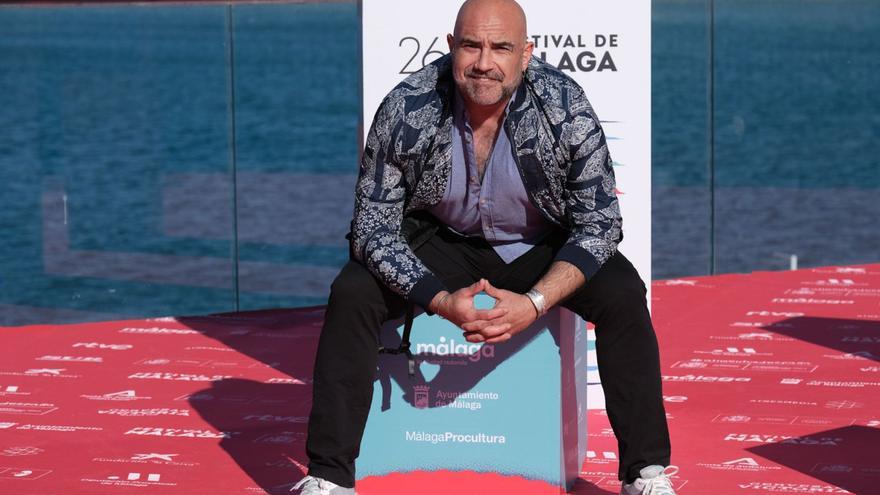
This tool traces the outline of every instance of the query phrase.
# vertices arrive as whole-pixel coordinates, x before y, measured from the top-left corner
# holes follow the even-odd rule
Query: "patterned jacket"
[[[413,253],[414,236],[404,224],[443,199],[452,164],[453,84],[450,55],[446,55],[406,78],[385,97],[378,109],[367,139],[360,166],[351,236],[352,255],[392,290],[425,308],[444,286]],[[581,87],[561,71],[533,57],[504,122],[529,199],[548,221],[569,232],[568,239],[555,258],[576,265],[589,280],[615,251],[622,238],[622,221],[615,192],[615,180],[604,134],[598,120]]]

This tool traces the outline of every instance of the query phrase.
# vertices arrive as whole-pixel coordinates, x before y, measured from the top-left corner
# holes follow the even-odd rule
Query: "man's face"
[[[522,73],[526,68],[534,46],[526,41],[524,20],[512,9],[482,5],[465,11],[459,16],[455,35],[448,35],[448,41],[453,59],[453,76],[459,90],[467,102],[481,106],[493,106],[506,101],[514,92],[521,81]]]

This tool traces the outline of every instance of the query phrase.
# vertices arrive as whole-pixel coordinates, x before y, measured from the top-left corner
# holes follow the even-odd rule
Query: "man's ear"
[[[454,48],[454,38],[452,34],[447,34],[447,41],[450,53],[452,53]]]
[[[525,71],[527,68],[533,52],[534,48],[534,42],[527,42],[523,52],[522,71]]]

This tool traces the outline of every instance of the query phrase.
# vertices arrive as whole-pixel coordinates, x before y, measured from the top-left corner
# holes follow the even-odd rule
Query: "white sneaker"
[[[298,495],[356,495],[354,488],[350,488],[342,487],[324,479],[311,476],[307,476],[292,487],[291,491],[300,490]]]
[[[665,467],[658,465],[651,465],[640,470],[640,476],[631,484],[622,483],[621,495],[676,495],[673,488],[669,477],[678,473],[678,466],[669,466]]]

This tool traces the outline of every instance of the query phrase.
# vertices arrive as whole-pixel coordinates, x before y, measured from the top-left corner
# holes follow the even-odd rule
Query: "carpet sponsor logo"
[[[778,322],[744,322],[739,321],[728,324],[729,326],[743,328],[741,327],[750,328],[765,328],[786,329],[795,328],[795,325],[790,323]]]
[[[840,360],[845,360],[849,361],[856,360],[871,360],[880,361],[880,355],[873,354],[869,351],[859,351],[851,353],[835,354],[834,355],[828,354],[822,356],[829,359]]]
[[[785,415],[758,415],[720,414],[714,417],[711,423],[746,423],[759,424],[782,425],[823,426],[823,427],[838,426],[847,426],[855,424],[857,420],[842,418],[813,417],[807,416]]]
[[[868,274],[867,269],[862,267],[836,267],[832,269],[812,269],[811,271],[814,273],[824,273],[847,274]]]
[[[766,444],[773,443],[812,446],[816,445],[827,446],[838,446],[843,443],[844,439],[839,437],[809,437],[811,436],[796,437],[785,435],[757,434],[735,433],[730,433],[725,436],[724,441],[731,441],[747,443],[761,443]]]
[[[774,298],[770,301],[773,303],[788,304],[802,304],[825,305],[850,305],[855,304],[855,300],[829,299],[824,299],[804,298]]]
[[[880,477],[880,467],[860,465],[836,464],[831,464],[819,463],[812,468],[810,472],[824,474],[837,474],[846,475],[847,477],[854,476],[861,476]]]
[[[745,333],[741,333],[735,336],[724,336],[716,335],[708,336],[712,340],[739,340],[748,341],[779,342],[790,342],[795,340],[795,339],[768,332],[749,332]],[[766,325],[756,325],[764,328]]]
[[[277,362],[266,363],[258,362],[245,363],[228,361],[220,361],[212,359],[204,360],[180,359],[156,358],[145,358],[135,362],[134,364],[150,366],[198,367],[205,368],[244,369],[267,368],[276,367],[283,363]]]
[[[182,438],[222,439],[228,439],[235,435],[241,434],[239,432],[219,431],[196,429],[184,429],[156,427],[134,427],[124,433],[124,435],[151,436]]]
[[[750,473],[769,471],[780,471],[782,468],[778,466],[767,466],[759,464],[754,458],[748,457],[716,463],[697,463],[698,466],[714,470],[741,472],[752,472]]]
[[[284,384],[303,385],[307,385],[312,383],[312,379],[304,378],[303,379],[292,377],[286,378],[271,378],[264,381],[264,383],[273,384]]]
[[[786,378],[780,381],[780,384],[791,385],[800,385],[821,387],[842,388],[860,388],[880,386],[880,382],[868,381],[846,381],[824,380],[811,380],[806,382],[802,379],[796,378]]]
[[[591,450],[586,450],[586,456],[588,460],[589,458],[591,464],[612,464],[616,465],[618,461],[616,453],[611,451],[606,451],[598,452]]]
[[[789,289],[783,292],[788,295],[809,296],[846,297],[877,297],[880,293],[880,289],[846,285],[829,285],[818,285],[796,289]]]
[[[0,372],[0,375],[5,376],[22,376],[31,377],[36,376],[40,377],[63,378],[79,378],[83,375],[63,373],[67,370],[63,368],[32,368],[22,372]],[[0,389],[0,395],[3,395],[2,389]]]
[[[871,373],[873,373],[880,372],[880,366],[871,366],[867,367],[863,367],[859,369],[860,372]]]
[[[7,447],[0,451],[0,456],[9,457],[18,457],[31,456],[38,455],[46,451],[45,450],[37,447],[29,446],[15,446],[11,447]]]
[[[483,433],[458,433],[449,431],[436,433],[421,431],[405,431],[405,440],[409,442],[421,442],[434,444],[443,443],[485,444],[506,444],[506,437],[503,435],[490,435]]]
[[[210,351],[227,352],[236,352],[236,350],[228,347],[216,346],[190,346],[183,348],[186,350]]]
[[[823,279],[812,281],[806,281],[802,282],[802,285],[830,286],[843,286],[848,287],[863,286],[867,286],[867,283],[858,283],[852,279],[844,278],[829,278],[827,279]]]
[[[772,353],[762,352],[758,352],[755,348],[749,347],[740,348],[738,347],[728,347],[721,349],[715,349],[707,351],[703,350],[695,350],[693,354],[706,354],[715,356],[736,357],[769,356],[772,356]]]
[[[675,403],[683,403],[687,401],[689,397],[685,396],[677,395],[675,396],[663,396],[663,400],[666,402]]]
[[[20,391],[20,387],[17,385],[0,385],[0,396],[25,395],[30,395],[30,393]]]
[[[161,474],[153,473],[149,473],[129,472],[126,476],[111,475],[103,479],[85,478],[80,479],[82,482],[95,483],[106,486],[123,487],[138,487],[161,486],[169,487],[173,486],[177,486],[177,483],[161,482]]]
[[[819,405],[817,402],[807,401],[783,400],[775,399],[750,399],[749,403],[760,404],[785,405],[786,406],[809,406],[814,407]]]
[[[607,427],[609,428],[602,428],[597,431],[591,430],[588,433],[588,437],[614,438],[613,428]]]
[[[135,346],[127,344],[108,344],[93,342],[79,342],[72,345],[73,348],[101,349],[114,350],[130,350]]]
[[[247,421],[252,421],[270,423],[285,423],[304,424],[308,423],[308,416],[302,416],[280,415],[264,414],[250,414],[242,417],[242,420]]]
[[[0,402],[0,413],[4,414],[25,415],[44,415],[55,411],[59,408],[55,404],[45,403],[4,402]]]
[[[826,485],[788,483],[765,482],[750,482],[746,483],[740,483],[738,486],[743,489],[749,489],[760,490],[766,493],[803,493],[814,494],[823,493],[846,494],[851,494],[853,493],[837,486]]]
[[[74,362],[103,363],[103,358],[95,356],[73,356],[51,355],[45,355],[34,359],[40,361]]]
[[[62,376],[62,372],[67,369],[47,368],[31,368],[24,372],[28,375],[49,376]]]
[[[836,410],[851,409],[862,408],[866,404],[858,402],[846,400],[833,400],[825,403],[824,407],[830,409]]]
[[[111,415],[129,417],[143,417],[166,416],[177,416],[190,417],[190,411],[185,409],[159,408],[153,408],[151,409],[108,409],[98,410],[98,415]]]
[[[466,358],[472,362],[477,362],[484,358],[491,359],[495,357],[495,346],[492,344],[476,344],[467,342],[463,343],[456,342],[455,339],[447,339],[443,336],[441,336],[438,343],[416,343],[416,354],[427,354],[428,361],[433,361],[430,357],[449,357]]]
[[[128,379],[149,379],[173,381],[207,382],[220,381],[226,379],[233,378],[233,375],[214,375],[192,374],[165,372],[139,372],[128,375]]]
[[[13,427],[18,424],[14,422],[0,422],[0,430],[13,428]]]
[[[802,312],[775,311],[765,310],[751,310],[746,313],[746,316],[778,317],[792,318],[801,317],[805,316],[806,314]]]
[[[676,382],[708,383],[742,383],[749,382],[753,379],[750,377],[738,377],[716,376],[690,375],[663,375],[662,377],[663,381]]]
[[[180,454],[172,453],[136,453],[128,458],[93,458],[92,462],[113,463],[156,465],[161,465],[185,467],[191,467],[198,466],[200,463],[192,462],[183,462],[175,459]]]
[[[114,392],[101,395],[81,395],[80,397],[90,400],[107,401],[123,401],[146,400],[150,399],[153,397],[142,396],[138,396],[134,390],[126,390],[118,392]]]
[[[696,280],[672,279],[674,280],[666,280],[662,285],[669,286],[691,286],[693,287],[698,286],[698,281]]]
[[[880,344],[880,336],[845,336],[840,339],[841,342],[852,343],[879,344]]]
[[[301,432],[283,431],[264,435],[263,435],[253,440],[252,443],[259,444],[282,445],[290,445],[298,443],[305,443],[306,437],[306,432]]]
[[[707,359],[694,358],[687,361],[679,361],[673,364],[672,368],[696,369],[719,370],[755,371],[768,372],[789,372],[812,373],[819,367],[809,362],[795,361],[761,361]]]
[[[138,334],[161,335],[185,335],[198,334],[201,332],[191,329],[165,328],[159,327],[150,327],[146,328],[134,327],[127,327],[119,330],[119,333],[128,334]]]
[[[14,427],[17,430],[44,431],[51,432],[60,432],[73,433],[81,431],[103,431],[102,427],[83,426],[65,425],[54,425],[32,424],[21,424]]]
[[[0,466],[0,479],[23,480],[35,480],[43,477],[53,472],[52,470],[28,468],[16,467],[4,467]]]

